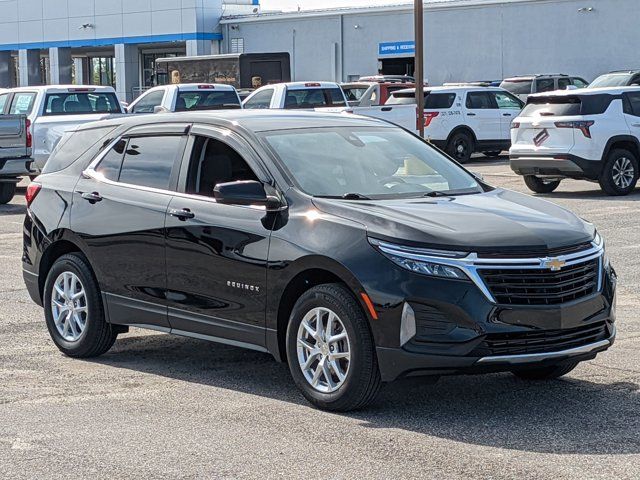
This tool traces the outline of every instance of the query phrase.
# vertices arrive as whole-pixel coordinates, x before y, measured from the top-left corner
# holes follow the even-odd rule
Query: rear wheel
[[[453,135],[449,141],[446,148],[446,152],[452,157],[460,163],[466,163],[469,161],[474,150],[474,142],[472,137],[467,132],[458,132]]]
[[[15,195],[16,191],[16,183],[12,182],[0,182],[0,204],[6,204],[10,202]]]
[[[639,176],[638,161],[635,155],[630,151],[623,149],[614,149],[608,156],[600,176],[599,183],[603,191],[609,195],[616,196],[626,195],[632,192],[635,188]]]
[[[571,362],[542,367],[529,367],[515,370],[511,372],[517,377],[526,380],[549,380],[558,378],[565,375],[573,370],[579,363]]]
[[[296,302],[289,321],[286,340],[288,364],[294,381],[306,399],[319,408],[332,411],[347,411],[363,408],[374,400],[379,390],[381,381],[374,344],[365,315],[349,291],[341,284],[325,284],[310,289]]]
[[[47,327],[52,338],[59,350],[71,357],[86,358],[98,356],[108,351],[116,340],[117,332],[106,320],[99,288],[85,257],[80,254],[68,254],[58,258],[47,275],[43,297]]]
[[[497,157],[500,155],[501,151],[485,151],[487,152],[482,152],[483,154],[484,155],[488,157]]]
[[[532,191],[536,193],[550,193],[557,189],[561,182],[560,180],[549,180],[545,179],[532,175],[524,175],[524,181],[527,187]]]

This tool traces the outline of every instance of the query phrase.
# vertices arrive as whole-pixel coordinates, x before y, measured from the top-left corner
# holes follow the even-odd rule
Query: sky
[[[412,3],[411,0],[259,0],[263,10],[282,10],[293,11],[297,10],[298,5],[303,9],[320,9],[325,8],[348,7],[358,6],[362,7],[392,4],[407,3]]]

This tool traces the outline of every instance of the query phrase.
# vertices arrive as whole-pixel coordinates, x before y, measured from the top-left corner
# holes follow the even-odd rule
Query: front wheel
[[[549,380],[556,379],[569,373],[579,364],[575,362],[571,362],[565,363],[542,367],[528,367],[511,371],[517,377],[526,380]]]
[[[106,322],[102,300],[98,286],[84,255],[74,253],[61,256],[54,264],[46,277],[43,300],[47,326],[51,337],[59,350],[71,357],[80,358],[96,357],[108,351],[116,340],[117,332],[112,325]]]
[[[532,175],[524,175],[524,181],[527,187],[532,191],[536,193],[550,193],[557,189],[560,184],[561,180],[548,180]]]
[[[374,400],[379,390],[381,382],[373,339],[368,326],[368,321],[359,305],[348,290],[340,284],[327,284],[312,288],[300,297],[293,308],[288,327],[286,342],[288,363],[294,381],[306,399],[319,408],[332,411],[349,411],[365,407]]]
[[[15,195],[16,191],[16,183],[12,182],[0,182],[0,204],[7,204],[12,200]]]
[[[446,153],[462,164],[469,161],[474,150],[474,142],[471,136],[465,132],[458,132],[451,137],[446,147]]]
[[[608,156],[599,179],[599,183],[603,191],[608,195],[617,196],[627,195],[633,191],[637,183],[639,174],[638,161],[635,155],[630,151],[623,149],[614,149]]]

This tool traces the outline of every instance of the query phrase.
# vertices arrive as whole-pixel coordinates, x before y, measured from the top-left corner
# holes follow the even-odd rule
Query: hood
[[[591,241],[595,233],[594,226],[582,220],[573,213],[550,202],[507,190],[497,189],[487,193],[450,197],[357,201],[322,199],[314,198],[314,203],[320,211],[362,223],[370,236],[391,242],[409,245],[482,252],[509,251],[542,251],[577,245]]]

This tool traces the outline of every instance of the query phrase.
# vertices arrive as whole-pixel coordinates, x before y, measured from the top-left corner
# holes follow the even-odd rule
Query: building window
[[[244,38],[232,38],[231,41],[231,52],[229,53],[235,53],[240,54],[244,53]]]
[[[168,76],[166,72],[160,72],[156,71],[156,60],[159,58],[172,58],[184,56],[187,52],[177,52],[146,53],[142,53],[142,66],[143,82],[141,90],[142,91],[155,86],[164,85],[168,84],[169,82]]]
[[[91,71],[90,83],[94,85],[111,86],[115,88],[115,57],[91,57],[89,60],[89,64]]]

